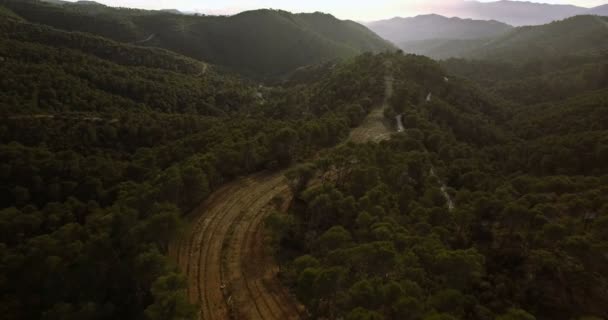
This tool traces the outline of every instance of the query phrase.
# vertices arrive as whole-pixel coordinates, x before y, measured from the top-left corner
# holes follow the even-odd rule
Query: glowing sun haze
[[[177,9],[183,11],[193,11],[206,14],[233,14],[247,10],[266,8],[281,9],[293,12],[309,12],[320,11],[332,14],[339,18],[365,21],[399,16],[403,17],[429,13],[440,13],[449,15],[450,9],[465,0],[356,0],[219,0],[95,0],[99,2],[111,6],[116,6],[149,9]],[[569,1],[547,0],[541,2],[559,4],[571,4],[586,7],[591,7],[605,4],[607,0],[573,0]]]

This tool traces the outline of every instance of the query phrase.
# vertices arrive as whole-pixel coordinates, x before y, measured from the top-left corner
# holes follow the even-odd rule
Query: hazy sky
[[[151,9],[162,9],[173,8],[185,11],[195,11],[207,14],[233,14],[241,11],[262,8],[282,9],[293,12],[307,12],[320,11],[330,13],[342,19],[350,19],[363,21],[400,16],[406,16],[443,11],[455,4],[465,0],[95,0],[106,5]],[[591,7],[607,3],[607,0],[548,0],[535,2],[562,4],[572,4],[585,7]]]

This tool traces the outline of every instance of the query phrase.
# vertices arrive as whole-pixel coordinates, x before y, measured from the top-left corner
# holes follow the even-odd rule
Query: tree
[[[414,297],[404,296],[399,299],[393,306],[393,311],[399,319],[409,320],[420,319],[424,312],[424,307],[423,303]]]
[[[380,313],[373,311],[367,310],[363,308],[359,307],[358,307],[354,309],[347,315],[346,319],[349,320],[383,320],[384,318]]]
[[[174,274],[168,274],[168,275],[160,277],[155,281],[152,287],[152,293],[154,297],[154,303],[147,307],[145,311],[146,317],[151,320],[156,320],[167,319],[171,320],[194,319],[196,315],[196,311],[195,307],[188,303],[184,290],[186,285],[185,279],[181,276]]]
[[[343,248],[347,246],[352,243],[352,239],[351,235],[344,227],[340,226],[334,226],[325,232],[318,240],[319,246],[322,252],[328,252],[339,248]]]
[[[435,257],[437,269],[446,278],[446,284],[453,288],[464,291],[470,288],[470,286],[479,281],[484,272],[484,256],[480,255],[475,249],[470,249],[466,250],[448,250],[442,251]]]
[[[298,136],[296,131],[290,128],[283,128],[277,132],[273,139],[272,145],[273,153],[278,162],[282,165],[286,165],[290,163],[294,154],[295,148],[295,144],[297,140]]]
[[[289,185],[294,195],[297,196],[305,189],[308,183],[315,173],[315,169],[314,165],[310,164],[302,164],[304,165],[299,165],[289,170],[285,175],[289,181]]]
[[[505,313],[497,317],[497,320],[533,320],[537,319],[535,317],[524,310],[515,308],[511,308]]]

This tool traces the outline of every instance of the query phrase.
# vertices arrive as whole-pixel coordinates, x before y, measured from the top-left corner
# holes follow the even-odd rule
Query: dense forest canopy
[[[312,84],[293,83],[287,88],[265,88],[218,71],[204,63],[163,50],[129,45],[82,33],[73,33],[29,23],[3,8],[0,24],[0,102],[2,113],[0,121],[1,195],[0,199],[1,261],[0,304],[4,319],[180,319],[193,317],[194,311],[183,295],[184,280],[164,256],[168,241],[180,229],[181,217],[195,207],[219,186],[237,176],[261,170],[279,168],[340,141],[372,105],[381,100],[383,90],[377,57],[365,55],[335,66]],[[353,105],[362,113],[353,117]]]
[[[92,3],[50,5],[34,1],[0,0],[0,123],[0,313],[4,319],[197,319],[196,308],[186,299],[184,275],[166,258],[169,242],[184,229],[184,218],[223,184],[254,172],[284,170],[294,197],[286,214],[277,211],[266,221],[271,245],[281,266],[280,279],[302,303],[311,319],[426,319],[608,319],[608,90],[608,66],[601,17],[577,17],[545,26],[514,29],[504,56],[490,55],[478,60],[452,59],[440,62],[400,52],[370,53],[393,48],[355,22],[340,21],[321,13],[296,15],[280,11],[261,10],[230,17],[195,17],[162,12],[112,8]],[[390,139],[377,143],[347,143],[348,132],[384,103],[384,122],[395,129]],[[269,87],[227,72],[225,68],[262,77],[290,73],[289,79]],[[243,29],[267,36],[268,43],[259,43],[249,34],[238,34]],[[550,31],[573,29],[561,37],[545,37]],[[256,48],[232,47],[237,41],[255,42]],[[392,97],[385,96],[387,79],[393,84]],[[208,39],[188,47],[181,46],[191,39]],[[288,37],[298,45],[279,47]],[[215,42],[230,38],[227,48]],[[272,47],[277,56],[261,54]],[[544,41],[530,46],[540,36]]]
[[[600,319],[606,317],[607,264],[605,231],[608,218],[608,157],[608,96],[606,91],[595,91],[560,102],[522,107],[479,95],[457,79],[442,80],[439,69],[430,64],[422,69],[430,73],[411,72],[413,64],[408,56],[392,56],[395,67],[396,91],[387,114],[390,120],[398,113],[402,118],[406,130],[379,144],[347,144],[334,149],[319,160],[293,170],[288,176],[298,182],[296,200],[289,216],[275,215],[271,220],[279,255],[283,260],[283,277],[306,306],[312,318],[379,319]],[[427,90],[434,92],[432,100],[424,99]]]

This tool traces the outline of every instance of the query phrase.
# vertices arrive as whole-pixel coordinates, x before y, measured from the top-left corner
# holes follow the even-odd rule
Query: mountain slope
[[[406,42],[433,39],[467,39],[486,38],[496,36],[510,30],[512,27],[506,24],[495,21],[487,21],[455,18],[449,18],[434,14],[422,15],[410,18],[403,18],[397,17],[392,19],[373,22],[369,23],[368,27],[382,37],[399,45]]]
[[[473,50],[468,56],[479,58],[489,58],[497,60],[518,60],[542,56],[591,55],[596,55],[608,49],[608,18],[595,16],[578,16],[540,26],[521,27],[494,39]]]
[[[497,61],[524,62],[535,60],[571,56],[598,56],[608,49],[608,17],[586,15],[574,17],[540,26],[534,26],[518,27],[502,35],[489,39],[464,40],[444,39],[407,43],[406,51],[427,55],[434,58],[443,59],[451,57],[486,59]]]
[[[382,67],[372,55],[364,55],[323,75],[317,83],[289,88],[259,88],[208,67],[204,63],[163,49],[135,46],[80,32],[68,32],[43,25],[26,22],[3,7],[0,11],[0,248],[0,303],[3,319],[196,319],[196,308],[187,303],[184,279],[166,259],[168,242],[181,228],[180,218],[197,206],[215,189],[236,177],[267,169],[274,169],[300,157],[307,157],[344,139],[357,119],[364,117],[366,109],[382,100]]]
[[[266,10],[251,11],[228,17],[221,16],[197,16],[177,15],[165,12],[114,8],[96,4],[69,4],[59,5],[45,4],[35,1],[2,0],[2,3],[27,20],[71,31],[81,31],[96,34],[119,41],[137,43],[141,45],[162,47],[198,59],[207,61],[247,75],[267,77],[278,76],[302,66],[339,58],[350,57],[366,51],[381,51],[393,49],[391,45],[364,27],[351,21],[341,21],[329,15],[319,13],[305,14],[293,14],[284,11]]]
[[[149,48],[124,44],[88,34],[62,31],[45,26],[28,23],[11,16],[9,11],[0,11],[0,32],[3,36],[0,46],[1,68],[4,80],[0,85],[3,93],[0,97],[0,105],[3,113],[44,112],[110,112],[152,110],[164,112],[177,112],[213,115],[234,111],[237,106],[244,106],[253,101],[253,92],[236,79],[216,72],[205,63],[159,48]]]

